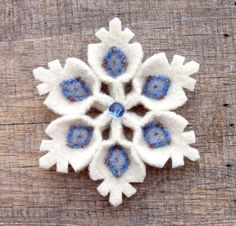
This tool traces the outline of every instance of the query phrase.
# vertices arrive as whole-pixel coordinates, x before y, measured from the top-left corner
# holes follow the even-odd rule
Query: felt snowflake
[[[143,182],[146,174],[144,162],[161,169],[168,159],[172,159],[172,167],[184,166],[184,156],[194,161],[200,158],[198,151],[188,145],[195,143],[195,135],[193,131],[185,132],[184,130],[188,123],[182,116],[170,111],[182,105],[188,100],[183,89],[194,90],[195,80],[190,76],[198,71],[200,65],[194,61],[184,64],[185,57],[175,55],[171,63],[169,63],[164,53],[156,54],[142,63],[143,54],[142,47],[139,43],[129,43],[134,35],[128,28],[122,30],[119,18],[114,18],[109,25],[109,31],[103,28],[96,32],[96,36],[100,39],[101,43],[88,45],[88,60],[89,66],[77,58],[71,58],[67,59],[63,68],[58,60],[53,61],[48,64],[49,69],[39,67],[33,71],[35,78],[43,83],[37,86],[40,95],[49,93],[44,103],[48,108],[63,116],[49,124],[45,133],[52,139],[43,141],[39,150],[48,152],[39,159],[40,167],[48,169],[55,165],[58,172],[67,173],[69,163],[77,173],[89,165],[89,174],[92,180],[104,180],[97,189],[102,196],[110,194],[109,199],[110,203],[115,206],[122,203],[122,193],[129,197],[137,191],[130,183]],[[143,105],[148,111],[143,117],[130,110],[137,105]],[[129,141],[124,134],[124,127],[132,129],[135,136]],[[92,107],[99,110],[101,114],[94,118],[86,114]],[[129,93],[125,93],[125,86],[132,81],[132,89]],[[109,139],[103,139],[103,132],[110,127]],[[109,87],[109,95],[102,91],[102,84]]]

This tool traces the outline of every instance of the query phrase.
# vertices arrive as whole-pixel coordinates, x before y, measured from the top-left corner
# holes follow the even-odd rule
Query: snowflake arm
[[[55,60],[49,63],[49,70],[42,67],[36,68],[33,72],[35,78],[43,83],[39,84],[37,87],[39,94],[41,95],[49,93],[47,97],[44,102],[45,105],[56,113],[63,115],[77,113],[83,113],[88,110],[93,103],[95,93],[97,93],[100,88],[100,83],[96,80],[94,75],[89,67],[85,63],[78,59],[74,58],[67,58],[64,69],[60,64],[59,60]]]
[[[124,140],[120,141],[112,140],[110,141],[104,142],[100,150],[96,153],[94,158],[89,167],[89,172],[91,179],[96,180],[104,180],[97,189],[100,194],[104,196],[108,195],[110,193],[109,201],[114,207],[122,203],[122,192],[128,197],[132,196],[137,190],[130,184],[131,182],[135,183],[139,182],[143,182],[146,174],[145,167],[135,151],[131,147],[131,143]],[[119,159],[118,162],[114,162],[114,159],[113,154]]]
[[[53,140],[43,140],[41,144],[40,151],[48,151],[48,153],[41,157],[39,161],[40,168],[49,169],[56,164],[57,167],[57,171],[63,173],[67,173],[69,163],[77,173],[78,172],[88,165],[97,149],[98,149],[101,143],[101,135],[99,130],[91,119],[85,116],[81,117],[77,115],[71,115],[67,116],[64,116],[51,122],[47,128],[46,133]],[[77,137],[81,137],[78,140]]]
[[[95,35],[102,41],[98,44],[88,44],[88,61],[91,67],[101,81],[107,84],[112,83],[116,81],[123,83],[128,82],[133,77],[140,66],[142,61],[143,55],[142,46],[138,43],[128,43],[133,38],[134,34],[127,28],[122,32],[121,26],[121,22],[118,18],[114,18],[109,25],[109,31],[105,30],[105,28],[101,28]],[[118,66],[114,68],[112,64],[115,60]]]
[[[183,105],[187,100],[187,98],[183,89],[184,88],[188,89],[193,91],[196,81],[189,76],[197,72],[199,68],[199,64],[193,61],[190,62],[184,65],[183,64],[185,58],[181,56],[177,55],[174,56],[171,64],[170,65],[167,59],[165,53],[160,53],[151,57],[145,61],[141,67],[137,76],[133,81],[133,85],[135,90],[137,94],[140,98],[140,102],[147,108],[156,112],[161,111],[172,110],[177,108]]]
[[[145,162],[155,167],[162,168],[168,159],[171,158],[173,168],[185,165],[184,164],[183,158],[186,157],[193,161],[199,160],[199,154],[197,150],[189,146],[189,144],[195,143],[195,135],[193,131],[187,132],[183,132],[188,123],[186,119],[172,112],[162,112],[157,114],[150,112],[145,116],[140,124],[140,128],[135,131],[134,140],[134,144],[133,148],[137,150],[141,159]]]

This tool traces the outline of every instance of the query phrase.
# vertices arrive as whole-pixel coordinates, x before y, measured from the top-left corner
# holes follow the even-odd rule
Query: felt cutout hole
[[[89,109],[90,110],[86,112],[86,115],[92,118],[96,118],[98,116],[103,112],[97,108],[98,107],[93,106]]]
[[[146,108],[141,104],[135,106],[128,110],[131,112],[133,112],[140,116],[144,116],[149,110]]]
[[[125,136],[127,140],[132,141],[133,139],[133,135],[134,133],[132,129],[123,125],[123,131]]]
[[[107,84],[103,83],[102,82],[100,91],[105,94],[108,95],[110,95],[109,88]]]
[[[125,85],[125,93],[126,95],[131,92],[133,87],[132,86],[132,82],[131,81],[129,82]]]
[[[109,126],[102,131],[102,136],[103,140],[108,140],[110,136],[110,127]]]

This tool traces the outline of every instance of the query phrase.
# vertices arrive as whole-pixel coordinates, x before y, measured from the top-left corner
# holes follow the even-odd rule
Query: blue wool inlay
[[[65,97],[71,101],[75,102],[84,100],[85,99],[89,96],[91,95],[91,91],[89,87],[86,82],[82,79],[78,77],[79,78],[72,77],[71,79],[65,80],[60,84],[62,92]]]
[[[142,94],[150,98],[159,100],[163,98],[166,96],[170,86],[171,81],[170,80],[167,76],[161,75],[156,75],[154,76],[149,76],[147,79],[145,85],[144,83]]]
[[[91,141],[93,134],[93,127],[81,125],[79,125],[73,126],[75,125],[71,126],[67,134],[67,145],[72,148],[82,148],[89,144],[90,140]]]
[[[122,104],[118,102],[114,102],[114,103],[110,105],[109,109],[109,113],[112,118],[116,119],[120,118],[124,115],[125,109],[123,105]]]
[[[164,126],[160,123],[153,122],[149,123],[142,128],[143,130],[143,135],[144,139],[148,144],[151,148],[159,148],[170,144],[171,140],[171,136],[167,129],[163,127]]]
[[[128,168],[129,164],[129,160],[128,155],[125,149],[121,146],[117,144],[113,146],[108,150],[108,152],[106,162],[107,165],[109,169],[114,176],[119,177],[123,175],[126,171]]]
[[[127,60],[126,56],[122,51],[122,50],[116,47],[111,47],[106,53],[103,59],[102,66],[111,77],[115,78],[123,74],[126,68],[127,64]]]

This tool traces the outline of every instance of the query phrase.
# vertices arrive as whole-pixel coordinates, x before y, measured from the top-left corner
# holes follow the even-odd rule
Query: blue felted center
[[[79,78],[72,77],[71,79],[65,80],[60,84],[62,92],[65,97],[71,101],[75,102],[84,100],[85,99],[89,96],[91,95],[91,91],[89,87],[86,82],[82,79],[78,77]]]
[[[170,144],[171,140],[171,136],[167,129],[164,128],[162,124],[153,122],[152,122],[150,123],[149,123],[142,128],[143,130],[143,135],[144,139],[151,148],[159,148]]]
[[[115,78],[123,74],[126,68],[127,64],[127,60],[126,56],[122,51],[122,50],[116,47],[112,47],[110,48],[109,48],[105,55],[103,59],[102,66],[111,77]]]
[[[108,151],[107,158],[106,162],[109,169],[114,176],[119,177],[123,175],[126,171],[129,165],[129,160],[128,155],[124,148],[122,146],[118,145],[113,145]]]
[[[154,75],[156,76],[152,76],[148,77],[143,87],[143,89],[142,94],[150,98],[159,100],[163,98],[166,96],[170,86],[170,80],[167,76],[161,75]]]
[[[123,105],[122,104],[118,102],[114,102],[114,103],[110,105],[109,109],[109,113],[112,118],[116,119],[120,118],[124,115],[125,109]]]
[[[93,134],[93,128],[89,126],[79,125],[75,126],[71,126],[67,134],[67,145],[72,148],[82,148],[89,144],[92,138]]]

